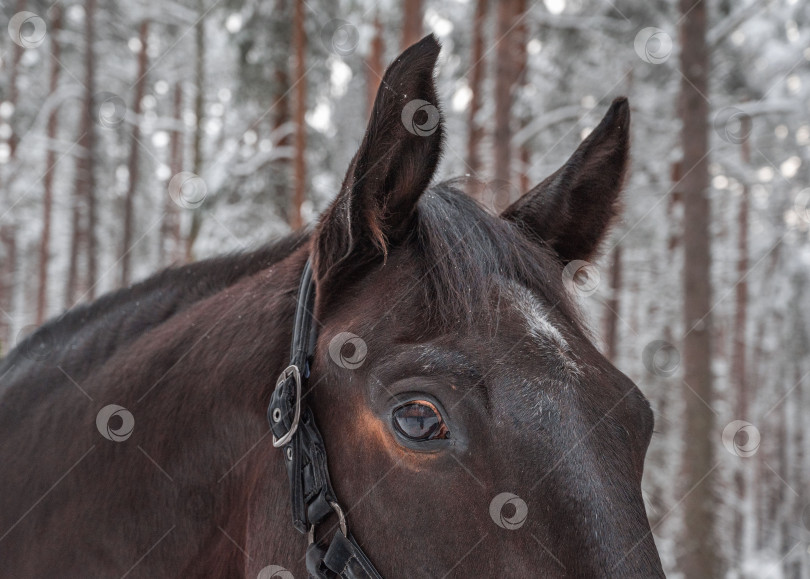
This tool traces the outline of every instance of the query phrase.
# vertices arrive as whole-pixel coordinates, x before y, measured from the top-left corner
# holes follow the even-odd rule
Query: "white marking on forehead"
[[[507,287],[507,291],[514,301],[514,307],[524,318],[530,333],[535,337],[552,341],[556,346],[565,351],[569,351],[570,347],[560,332],[549,320],[544,307],[529,289],[510,280]]]
[[[559,330],[549,320],[548,311],[536,296],[527,288],[513,281],[508,281],[505,287],[506,291],[513,301],[512,306],[524,318],[529,333],[537,344],[545,349],[552,345],[568,370],[576,374],[579,370],[571,356],[571,349],[567,341]]]

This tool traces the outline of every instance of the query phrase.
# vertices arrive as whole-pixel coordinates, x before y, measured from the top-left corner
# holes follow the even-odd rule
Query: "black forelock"
[[[473,317],[489,310],[489,301],[496,286],[506,281],[516,282],[534,291],[575,325],[581,327],[579,314],[563,284],[562,265],[552,251],[535,240],[531,240],[514,224],[490,213],[461,190],[463,179],[443,182],[432,187],[422,197],[418,205],[415,231],[409,242],[421,262],[422,269],[420,286],[425,293],[424,300],[431,318],[448,327],[473,321]]]

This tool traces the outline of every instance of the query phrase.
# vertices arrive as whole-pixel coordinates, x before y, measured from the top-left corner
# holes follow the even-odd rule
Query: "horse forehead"
[[[570,343],[561,330],[555,325],[552,313],[554,308],[543,303],[530,288],[513,281],[508,281],[501,284],[499,288],[501,295],[506,298],[507,307],[514,313],[525,331],[529,347],[541,356],[543,360],[551,363],[554,367],[548,369],[560,371],[572,378],[578,378],[581,374],[581,370],[577,361]]]

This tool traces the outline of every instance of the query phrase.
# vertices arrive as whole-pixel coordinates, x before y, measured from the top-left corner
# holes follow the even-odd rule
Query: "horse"
[[[663,577],[663,572],[642,499],[641,477],[654,422],[650,405],[633,382],[613,366],[594,346],[566,278],[566,266],[594,258],[616,214],[629,156],[629,104],[620,97],[562,167],[499,213],[487,211],[455,181],[432,183],[444,146],[444,120],[433,79],[441,44],[431,34],[404,51],[385,71],[364,136],[335,198],[315,225],[256,250],[169,268],[140,283],[75,307],[39,328],[0,362],[0,574],[4,577],[250,577],[367,577],[349,565],[361,549],[381,577]],[[342,530],[356,542],[345,569],[308,568],[307,540],[291,526],[291,493],[284,449],[275,449],[266,416],[268,403],[285,379],[304,272],[310,271],[312,342],[300,402],[317,428],[338,508],[307,530],[314,549]]]

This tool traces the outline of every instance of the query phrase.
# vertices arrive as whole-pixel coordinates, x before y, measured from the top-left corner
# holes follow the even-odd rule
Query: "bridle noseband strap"
[[[303,390],[310,373],[310,366],[318,333],[313,318],[315,294],[311,265],[308,259],[301,277],[296,306],[289,366],[279,376],[267,412],[268,419],[273,436],[273,446],[283,448],[290,487],[293,524],[298,531],[308,535],[309,541],[306,556],[306,564],[310,576],[319,579],[382,579],[379,574],[347,529],[344,513],[338,502],[330,481],[327,464],[326,449],[310,408],[303,402],[306,394]],[[315,540],[315,529],[333,513],[338,516],[339,527],[327,546]]]

